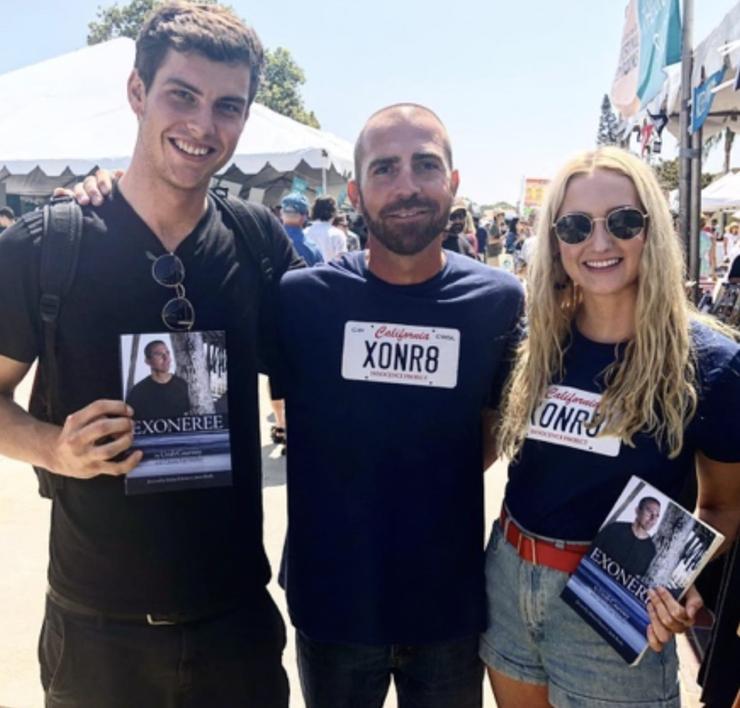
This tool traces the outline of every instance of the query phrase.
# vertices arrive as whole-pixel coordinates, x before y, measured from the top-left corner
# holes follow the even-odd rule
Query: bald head
[[[438,133],[438,138],[447,162],[447,167],[452,170],[452,153],[449,137],[444,125],[436,114],[426,107],[412,103],[398,103],[381,109],[372,114],[362,129],[356,141],[354,151],[354,162],[355,180],[360,182],[366,150],[367,137],[376,131],[385,131],[395,127],[410,124],[428,127]]]

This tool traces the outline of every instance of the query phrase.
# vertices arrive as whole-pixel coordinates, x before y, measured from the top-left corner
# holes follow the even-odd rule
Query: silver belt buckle
[[[147,624],[153,626],[172,626],[176,624],[176,622],[160,619],[156,619],[152,614],[148,613],[146,615]]]

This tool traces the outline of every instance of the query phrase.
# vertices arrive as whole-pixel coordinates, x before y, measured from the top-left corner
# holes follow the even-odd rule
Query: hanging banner
[[[640,81],[637,89],[642,108],[659,93],[666,79],[664,68],[669,65],[681,61],[682,34],[680,17],[679,0],[639,0],[640,48]]]
[[[693,89],[692,97],[691,118],[691,128],[690,132],[694,133],[701,128],[709,115],[715,94],[711,91],[722,82],[725,69],[723,68],[706,78],[704,82],[697,87]]]
[[[524,183],[522,205],[525,208],[535,208],[540,207],[543,203],[546,190],[550,180],[546,179],[529,178],[525,178]]]
[[[612,103],[624,117],[630,117],[636,113],[658,94],[666,78],[664,70],[665,66],[681,61],[681,26],[678,0],[629,0],[625,13],[625,19],[618,65],[611,93]]]

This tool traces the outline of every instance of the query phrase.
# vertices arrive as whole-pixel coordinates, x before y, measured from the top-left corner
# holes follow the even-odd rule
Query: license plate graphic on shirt
[[[349,321],[345,325],[342,361],[342,377],[350,380],[444,388],[456,388],[458,375],[460,336],[459,329],[413,326],[389,323]]]
[[[620,439],[613,436],[598,436],[603,424],[593,430],[588,425],[601,399],[601,395],[571,387],[554,385],[550,386],[542,403],[533,414],[527,438],[612,457],[616,457],[619,453],[621,445]]]

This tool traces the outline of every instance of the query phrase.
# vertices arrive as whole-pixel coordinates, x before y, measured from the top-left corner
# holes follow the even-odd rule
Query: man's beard
[[[367,211],[360,192],[360,205],[369,233],[391,252],[400,255],[414,255],[421,252],[445,230],[452,201],[452,196],[442,204],[432,200],[416,197],[403,201],[398,201],[384,207],[379,212],[376,218]],[[400,210],[418,208],[428,209],[427,218],[421,218],[411,223],[401,224],[396,223],[387,215]]]
[[[464,227],[464,222],[454,221],[449,223],[447,230],[450,233],[458,235],[463,233]]]

